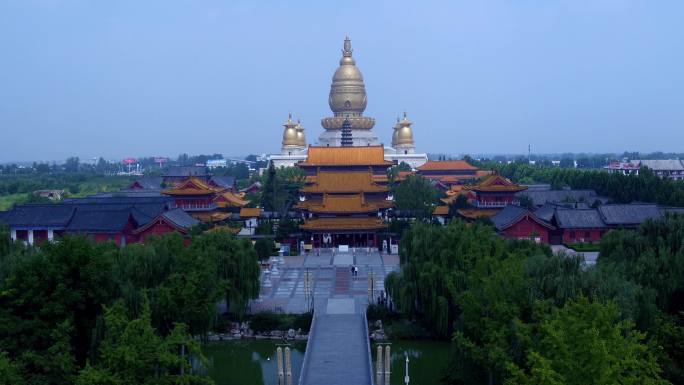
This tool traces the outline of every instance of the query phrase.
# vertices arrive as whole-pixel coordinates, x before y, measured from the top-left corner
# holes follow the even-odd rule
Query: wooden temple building
[[[163,195],[174,197],[174,207],[181,208],[195,218],[204,222],[215,222],[222,221],[230,217],[232,213],[237,212],[249,203],[244,197],[244,193],[235,193],[232,189],[194,177],[190,177],[171,188],[162,190]]]
[[[458,214],[463,218],[472,220],[480,218],[488,218],[493,216],[509,205],[518,206],[521,202],[516,194],[527,189],[527,187],[515,184],[508,179],[495,173],[489,175],[477,184],[465,185],[453,185],[446,192],[446,197],[441,199],[445,206],[438,206],[432,215],[441,218],[445,217],[448,212],[448,206],[454,203],[459,196],[465,196],[467,202],[470,207],[466,208],[458,208]]]
[[[435,161],[431,160],[416,169],[416,174],[420,175],[434,183],[436,187],[444,191],[448,190],[453,186],[458,186],[473,182],[482,177],[490,174],[490,171],[484,171],[470,164],[464,160],[455,160]]]
[[[387,210],[393,208],[393,201],[387,183],[387,169],[394,163],[385,160],[383,146],[333,147],[318,147],[310,146],[306,159],[297,165],[306,171],[306,184],[300,191],[300,202],[294,207],[301,212],[304,222],[300,227],[304,234],[305,241],[313,243],[313,247],[337,247],[341,245],[347,245],[351,247],[378,247],[378,234],[388,229],[384,219]]]

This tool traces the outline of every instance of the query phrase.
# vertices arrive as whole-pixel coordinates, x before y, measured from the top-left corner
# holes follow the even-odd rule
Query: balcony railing
[[[509,205],[515,205],[519,207],[520,203],[517,199],[513,201],[499,202],[491,201],[487,201],[483,202],[475,201],[475,206],[479,208],[502,208]]]
[[[174,203],[173,208],[180,208],[184,210],[185,211],[201,211],[212,210],[218,208],[217,204],[212,203],[210,204],[180,204],[182,205],[175,204]]]

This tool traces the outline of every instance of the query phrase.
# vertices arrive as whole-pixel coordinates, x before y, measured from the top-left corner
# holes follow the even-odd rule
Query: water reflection
[[[204,347],[203,350],[209,361],[207,373],[218,385],[277,385],[277,374],[276,351],[278,343],[273,341],[244,340],[246,341],[213,343]],[[418,340],[409,340],[405,341],[392,341],[392,368],[391,385],[402,385],[404,377],[404,352],[408,352],[410,361],[409,372],[411,380],[411,385],[434,385],[439,384],[442,373],[447,364],[450,347],[449,342]],[[305,343],[301,342],[290,345],[292,353],[293,384],[297,384],[305,351]],[[375,354],[377,345],[372,345],[373,366],[376,362]]]
[[[448,363],[450,347],[450,343],[442,341],[422,340],[402,340],[398,341],[391,341],[391,385],[403,385],[405,372],[405,358],[404,353],[407,352],[409,357],[409,372],[411,385],[435,385],[440,384],[440,380]],[[373,344],[371,348],[373,357],[374,373],[375,374],[377,344]]]
[[[247,341],[211,343],[203,347],[203,351],[209,362],[207,373],[218,385],[277,385],[277,375],[276,348],[283,345],[276,341],[264,341],[251,340]],[[293,384],[297,384],[306,346],[304,342],[298,342],[290,345],[292,355]]]

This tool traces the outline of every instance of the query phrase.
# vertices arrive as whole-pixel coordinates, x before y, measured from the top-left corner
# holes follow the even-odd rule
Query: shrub
[[[251,318],[251,329],[255,332],[265,332],[275,330],[280,330],[282,327],[282,317],[276,313],[270,312],[261,312],[254,314]]]

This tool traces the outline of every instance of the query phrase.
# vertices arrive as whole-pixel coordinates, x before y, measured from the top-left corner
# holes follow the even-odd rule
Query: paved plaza
[[[365,248],[343,253],[334,253],[330,250],[315,250],[303,256],[286,256],[281,259],[273,258],[271,271],[262,272],[261,281],[261,290],[259,298],[251,303],[250,312],[269,311],[292,313],[304,313],[310,308],[305,293],[307,273],[310,275],[311,289],[313,306],[326,305],[329,298],[350,298],[359,303],[368,304],[369,291],[368,276],[374,276],[373,297],[377,298],[384,289],[384,279],[390,272],[399,270],[399,257],[395,255],[380,254],[377,250],[369,250]],[[358,266],[358,274],[353,276],[350,266]]]

